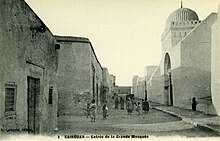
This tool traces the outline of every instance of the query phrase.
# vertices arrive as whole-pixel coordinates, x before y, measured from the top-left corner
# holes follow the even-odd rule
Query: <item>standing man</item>
[[[144,107],[142,107],[144,112],[145,112],[145,114],[149,112],[149,103],[146,97],[145,100],[146,101],[144,101],[142,106]]]
[[[195,111],[196,111],[196,105],[197,107],[198,102],[197,102],[195,97],[193,97],[192,102],[192,110]]]

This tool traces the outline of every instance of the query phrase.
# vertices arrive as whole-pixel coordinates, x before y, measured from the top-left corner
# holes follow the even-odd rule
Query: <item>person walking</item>
[[[131,116],[133,105],[132,107],[132,102],[130,98],[129,97],[126,104],[126,108],[129,116],[130,114]]]
[[[95,122],[96,121],[96,117],[97,107],[95,101],[95,99],[93,99],[90,106],[91,118],[91,122]]]
[[[196,105],[197,107],[198,102],[197,102],[195,97],[193,97],[192,102],[192,110],[195,111],[196,111]]]

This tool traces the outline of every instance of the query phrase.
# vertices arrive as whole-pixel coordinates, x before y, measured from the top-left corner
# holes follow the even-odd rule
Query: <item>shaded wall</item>
[[[56,84],[57,78],[57,57],[58,55],[55,49],[55,41],[53,36],[49,30],[44,24],[23,0],[1,0],[0,3],[0,51],[0,99],[0,127],[4,126],[9,129],[17,129],[28,128],[27,117],[27,108],[28,104],[27,93],[27,77],[29,76],[35,78],[40,79],[40,90],[37,111],[39,118],[39,133],[45,133],[50,130],[54,130],[57,125],[57,88]],[[15,112],[6,116],[5,109],[5,88],[6,84],[12,85],[16,85],[15,108]],[[49,98],[49,87],[53,87],[52,98],[52,104],[48,104]],[[39,29],[40,26],[44,29]]]

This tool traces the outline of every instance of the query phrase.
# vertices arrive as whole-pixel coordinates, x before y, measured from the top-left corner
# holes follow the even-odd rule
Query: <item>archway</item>
[[[164,61],[164,100],[166,101],[164,101],[166,105],[174,106],[173,105],[173,89],[172,80],[171,65],[171,61],[170,57],[168,53],[166,53]]]

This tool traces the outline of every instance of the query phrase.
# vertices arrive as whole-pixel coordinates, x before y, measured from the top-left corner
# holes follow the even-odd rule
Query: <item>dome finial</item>
[[[183,8],[183,4],[181,0],[181,8]]]

